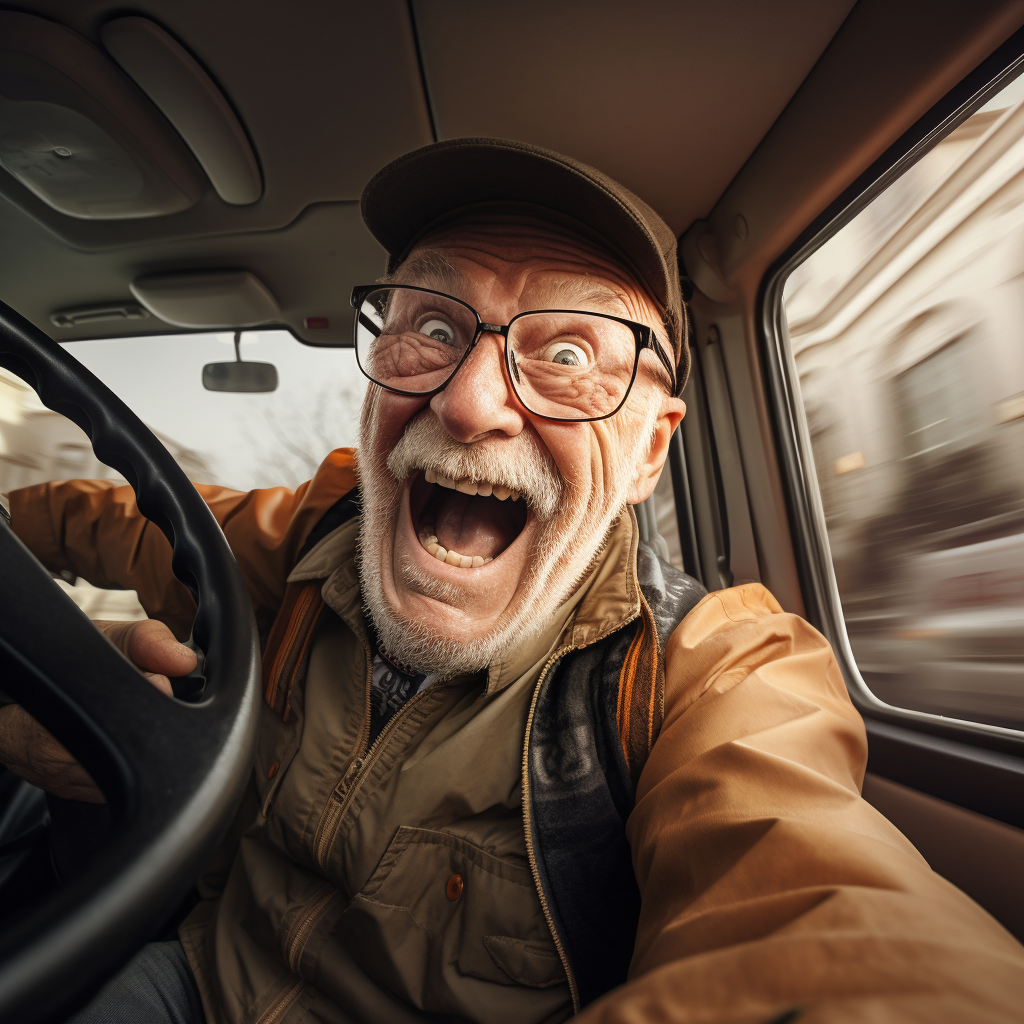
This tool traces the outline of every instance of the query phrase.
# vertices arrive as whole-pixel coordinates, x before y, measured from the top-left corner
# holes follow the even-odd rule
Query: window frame
[[[758,347],[763,366],[767,401],[778,456],[806,617],[832,644],[854,705],[864,718],[870,741],[870,771],[1019,827],[1024,825],[1024,730],[954,719],[886,704],[874,695],[861,676],[850,644],[837,587],[805,415],[783,307],[783,290],[792,271],[853,219],[907,169],[1024,70],[1024,33],[1021,29],[992,54],[898,140],[798,237],[764,275],[757,300]]]

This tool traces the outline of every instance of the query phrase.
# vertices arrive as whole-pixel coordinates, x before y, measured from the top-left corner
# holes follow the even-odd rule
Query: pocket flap
[[[527,940],[497,935],[485,935],[482,941],[494,963],[514,982],[535,988],[545,988],[563,983],[565,979],[559,968],[559,959],[556,952]]]

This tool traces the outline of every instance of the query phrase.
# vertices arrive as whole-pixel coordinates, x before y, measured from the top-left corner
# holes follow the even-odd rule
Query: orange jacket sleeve
[[[761,586],[752,584],[707,596],[670,637],[666,660],[666,704],[663,725],[639,782],[635,807],[626,827],[643,904],[629,982],[588,1008],[580,1022],[673,1021],[758,1024],[793,1019],[799,1024],[843,1022],[1018,1022],[1024,1002],[1024,948],[973,901],[932,871],[909,842],[859,795],[866,759],[866,735],[827,641],[802,619],[785,613]]]
[[[161,531],[139,513],[131,487],[103,481],[76,480],[38,485],[10,493],[11,525],[17,535],[51,571],[70,571],[96,586],[134,589],[147,615],[167,623],[180,640],[188,636],[196,607],[188,591],[171,573],[171,547]],[[350,449],[337,449],[324,460],[313,479],[293,490],[280,487],[241,492],[214,485],[196,485],[223,529],[249,589],[261,632],[269,627],[283,595],[286,577],[293,567],[302,544],[324,513],[356,485],[355,452]]]

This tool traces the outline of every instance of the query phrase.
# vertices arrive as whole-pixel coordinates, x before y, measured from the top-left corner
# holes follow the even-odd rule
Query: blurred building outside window
[[[1024,728],[1024,84],[1018,78],[923,157],[791,273],[783,298],[835,571],[852,649],[865,681],[879,698],[898,707],[1010,727]]]

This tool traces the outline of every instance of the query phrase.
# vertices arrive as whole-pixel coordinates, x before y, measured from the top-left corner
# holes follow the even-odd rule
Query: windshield
[[[356,444],[359,409],[367,382],[358,369],[353,349],[305,347],[285,330],[256,330],[242,333],[240,351],[242,360],[271,362],[278,368],[278,390],[263,395],[206,391],[201,380],[205,363],[234,360],[233,331],[65,343],[64,347],[109,386],[156,433],[195,483],[216,483],[243,490],[278,485],[294,486],[310,478],[329,450]],[[95,460],[86,436],[66,419],[45,409],[33,394],[12,377],[0,380],[0,492],[54,479],[85,477],[118,479],[117,474]]]

